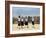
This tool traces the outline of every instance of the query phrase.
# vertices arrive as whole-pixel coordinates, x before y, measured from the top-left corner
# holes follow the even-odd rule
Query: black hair
[[[19,16],[18,16],[19,18],[21,17]]]

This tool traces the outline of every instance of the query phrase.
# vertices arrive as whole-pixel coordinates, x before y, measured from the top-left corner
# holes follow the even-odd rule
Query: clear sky
[[[16,16],[20,16],[18,15],[25,16],[40,16],[40,8],[36,8],[26,7],[14,7],[12,9],[12,13],[13,17]]]

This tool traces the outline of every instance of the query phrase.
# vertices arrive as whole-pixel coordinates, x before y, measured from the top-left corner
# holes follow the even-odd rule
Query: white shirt
[[[32,21],[34,21],[34,17],[32,17]]]
[[[27,17],[25,20],[26,21],[28,21]]]
[[[22,17],[21,21],[24,21]]]
[[[20,18],[18,18],[18,21],[20,21]]]

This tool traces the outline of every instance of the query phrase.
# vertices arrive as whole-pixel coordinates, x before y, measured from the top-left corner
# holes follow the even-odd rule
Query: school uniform
[[[20,18],[18,18],[18,26],[20,26]]]
[[[28,25],[28,19],[26,17],[25,21],[25,25]]]
[[[24,20],[25,19],[21,18],[21,26],[24,26]]]
[[[34,18],[32,16],[32,25],[34,25]]]

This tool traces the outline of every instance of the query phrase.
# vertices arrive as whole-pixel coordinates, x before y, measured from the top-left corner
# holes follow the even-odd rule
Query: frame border
[[[5,1],[5,37],[12,37],[25,36],[30,36],[41,35],[45,35],[45,3],[41,3],[31,2],[24,2],[20,1],[22,2],[18,1]],[[42,14],[43,19],[42,22],[43,20],[42,25],[43,25],[42,28],[42,32],[40,33],[31,33],[19,34],[10,34],[10,4],[15,4],[28,5],[36,5],[43,6],[43,16]]]

